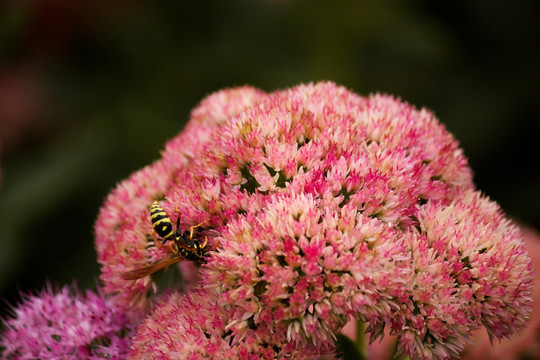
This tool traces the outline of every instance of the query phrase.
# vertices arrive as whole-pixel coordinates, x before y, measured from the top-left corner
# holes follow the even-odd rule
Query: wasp
[[[189,230],[180,230],[180,212],[177,206],[175,211],[177,215],[176,229],[173,231],[173,225],[169,217],[156,199],[150,207],[150,218],[153,228],[152,235],[156,247],[161,248],[168,242],[168,247],[174,255],[167,259],[123,273],[119,276],[125,280],[133,280],[145,277],[178,262],[183,260],[196,261],[205,261],[206,256],[209,256],[208,241],[206,236],[203,243],[194,238],[194,230],[204,224],[204,222],[190,227]],[[219,244],[219,243],[211,250],[215,250]],[[158,240],[158,234],[161,240]]]

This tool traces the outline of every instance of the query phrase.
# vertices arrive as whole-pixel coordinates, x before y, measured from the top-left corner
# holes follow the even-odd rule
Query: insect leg
[[[176,225],[177,229],[178,229],[180,225],[180,221],[181,213],[178,207],[178,205],[180,201],[180,199],[179,198],[175,206],[175,212],[177,215],[177,223]]]
[[[204,222],[198,224],[190,227],[190,232],[189,239],[192,240],[193,238],[193,230],[198,227],[199,227],[207,222],[208,221],[204,221]]]
[[[152,231],[152,236],[154,240],[155,245],[158,249],[162,247],[164,245],[158,240],[157,235],[155,230]]]
[[[177,247],[178,248],[182,248],[187,251],[190,252],[195,252],[195,248],[193,247],[191,247],[186,244],[185,245],[185,240],[182,239],[184,238],[178,238],[174,241]]]
[[[175,254],[175,255],[179,255],[178,248],[177,250],[176,243],[174,241],[173,242],[169,242],[168,246],[171,252]]]

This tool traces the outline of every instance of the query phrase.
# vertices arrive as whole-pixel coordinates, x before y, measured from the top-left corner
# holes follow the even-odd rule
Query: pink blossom
[[[418,224],[406,233],[406,242],[411,253],[412,276],[407,283],[408,289],[399,308],[386,322],[390,327],[390,335],[398,335],[398,353],[419,359],[445,359],[458,357],[466,342],[470,342],[472,331],[484,325],[491,337],[502,339],[524,327],[531,310],[531,291],[532,283],[531,264],[524,248],[519,230],[504,218],[497,205],[477,192],[466,190],[451,203],[430,202],[424,206],[418,214]],[[371,328],[378,328],[372,321]]]
[[[308,339],[325,344],[350,316],[375,323],[389,318],[392,309],[398,308],[406,295],[402,282],[412,275],[406,260],[410,258],[403,241],[407,229],[414,225],[416,217],[423,204],[435,200],[448,203],[460,188],[472,188],[469,169],[455,142],[427,111],[418,111],[389,97],[380,96],[364,99],[331,84],[319,84],[311,86],[303,86],[269,95],[267,100],[236,117],[210,152],[224,154],[213,158],[225,157],[227,170],[222,181],[221,196],[225,201],[234,194],[230,207],[242,207],[235,212],[246,213],[222,226],[221,250],[209,260],[206,284],[215,287],[226,301],[245,308],[243,314],[251,314],[248,321],[286,323],[290,339],[304,343]],[[179,201],[185,204],[191,200],[186,197]],[[216,165],[209,162],[204,167],[208,169]]]
[[[382,95],[362,97],[332,83],[316,83],[266,94],[251,88],[228,90],[210,96],[194,111],[185,131],[168,143],[160,160],[126,180],[109,196],[96,224],[96,240],[105,290],[129,314],[147,308],[149,289],[159,290],[152,276],[130,282],[120,279],[120,273],[171,256],[166,248],[154,248],[147,208],[157,198],[174,223],[179,215],[182,230],[199,223],[194,240],[203,242],[212,233],[221,234],[219,239],[207,239],[211,254],[200,272],[207,294],[171,300],[179,306],[164,305],[155,309],[137,335],[140,354],[167,354],[188,345],[171,343],[162,351],[153,340],[147,348],[143,340],[154,337],[165,322],[177,336],[188,328],[204,323],[202,317],[219,318],[218,329],[227,329],[241,345],[231,349],[257,349],[262,344],[280,343],[293,349],[332,349],[334,336],[350,318],[366,321],[373,341],[387,328],[398,337],[399,353],[421,359],[457,358],[472,330],[484,325],[492,337],[503,338],[523,327],[530,310],[531,268],[518,230],[505,219],[496,204],[476,192],[466,159],[456,141],[427,109],[419,110],[393,97]],[[204,342],[204,352],[222,343],[224,333],[209,342],[198,326],[190,336],[191,343]],[[179,320],[183,312],[191,320]]]
[[[207,286],[215,289],[223,301],[236,307],[243,320],[235,323],[233,327],[244,328],[248,322],[256,326],[271,323],[287,328],[287,338],[305,344],[309,339],[317,344],[329,343],[349,318],[360,317],[366,321],[372,317],[383,318],[399,305],[395,299],[403,292],[405,279],[409,277],[403,241],[397,241],[400,232],[364,215],[352,208],[344,209],[337,213],[326,212],[321,204],[312,195],[300,195],[290,197],[282,196],[267,205],[264,212],[247,215],[229,223],[222,235],[220,251],[214,254],[206,266],[208,270],[204,273]]]
[[[261,91],[248,87],[219,91],[209,96],[193,111],[192,120],[183,132],[166,144],[162,159],[140,170],[118,185],[107,198],[99,214],[95,227],[98,260],[102,267],[100,278],[104,285],[105,293],[113,295],[114,302],[135,317],[139,316],[149,304],[147,294],[151,289],[157,290],[156,283],[149,277],[129,282],[121,279],[120,274],[162,259],[167,255],[166,249],[153,248],[152,227],[148,217],[148,209],[150,204],[176,188],[179,180],[174,175],[181,169],[189,169],[194,158],[198,156],[203,145],[211,141],[219,132],[215,130],[222,126],[223,121],[248,106],[254,104],[261,95]],[[163,204],[167,211],[173,216],[175,204]]]
[[[127,351],[128,344],[129,326],[125,314],[116,310],[110,301],[101,296],[88,291],[85,296],[70,288],[65,287],[55,293],[49,288],[37,295],[27,295],[19,306],[13,309],[13,317],[4,321],[5,328],[0,345],[5,348],[2,354],[3,359],[102,359],[122,359]]]
[[[137,314],[148,305],[145,294],[152,286],[151,280],[147,278],[139,281],[127,283],[120,278],[120,274],[133,268],[139,263],[144,263],[157,257],[156,249],[147,249],[151,226],[148,222],[148,204],[154,198],[159,196],[168,186],[170,174],[162,162],[157,162],[136,173],[122,183],[109,195],[100,211],[95,227],[96,239],[96,247],[98,254],[98,260],[102,265],[100,278],[104,285],[103,289],[105,293],[113,294],[116,304],[126,310]]]
[[[155,359],[246,359],[250,360],[267,359],[334,359],[335,355],[333,349],[327,349],[308,344],[304,347],[296,347],[286,339],[286,335],[282,332],[277,332],[269,337],[265,326],[253,331],[248,325],[241,334],[227,325],[230,320],[228,316],[229,311],[218,303],[218,299],[214,298],[211,293],[200,289],[196,289],[185,295],[173,293],[153,308],[151,315],[139,325],[128,358],[133,360],[150,358]]]
[[[472,342],[466,344],[461,359],[481,359],[492,360],[501,359],[516,360],[524,358],[538,358],[540,354],[540,347],[538,343],[536,334],[540,331],[540,311],[534,311],[539,308],[540,302],[536,301],[531,315],[531,319],[524,330],[519,334],[515,334],[512,338],[499,341],[490,341],[488,333],[484,327],[474,331],[471,338]],[[384,339],[380,342],[375,342],[369,345],[367,351],[368,359],[373,359],[390,360],[393,356],[392,352],[396,345],[397,337],[391,335],[387,328]],[[536,275],[540,268],[540,236],[538,232],[526,226],[519,226],[525,241],[525,247],[532,257],[534,265]],[[355,321],[351,321],[343,328],[342,333],[353,339],[356,338],[356,334]],[[532,296],[537,301],[540,297],[540,286],[535,282]]]
[[[524,358],[535,359],[540,358],[540,343],[538,337],[540,330],[540,285],[537,280],[534,285],[533,297],[535,300],[530,321],[525,329],[511,338],[500,341],[490,341],[488,333],[483,329],[476,331],[473,335],[474,344],[466,346],[462,359],[477,359],[481,357],[486,360],[506,359],[511,360],[526,359]],[[525,246],[532,258],[537,278],[540,271],[540,234],[535,230],[527,226],[520,226],[525,242]]]

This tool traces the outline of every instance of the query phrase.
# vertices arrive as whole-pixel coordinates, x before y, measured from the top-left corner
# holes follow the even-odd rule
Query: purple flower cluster
[[[97,359],[123,359],[127,350],[129,342],[127,336],[130,330],[124,313],[117,311],[112,303],[101,295],[97,295],[89,291],[85,296],[75,290],[65,287],[56,292],[49,288],[36,295],[29,295],[25,297],[23,304],[13,310],[13,317],[4,322],[5,329],[0,344],[4,349],[2,358],[7,359]]]
[[[458,357],[472,331],[484,326],[492,337],[501,339],[524,327],[531,308],[532,269],[519,232],[503,215],[497,205],[476,191],[467,161],[456,141],[427,109],[419,110],[393,97],[382,95],[362,97],[332,83],[316,83],[267,94],[249,87],[224,90],[208,96],[193,112],[186,129],[166,145],[161,158],[124,181],[108,196],[96,223],[96,246],[102,270],[103,291],[128,320],[140,324],[132,336],[128,359],[156,358],[303,359],[335,358],[335,336],[349,320],[366,321],[372,342],[387,330],[398,338],[398,354],[417,359],[446,359]],[[198,224],[195,241],[209,240],[210,256],[198,272],[187,260],[180,264],[189,289],[182,295],[177,289],[165,297],[154,275],[126,282],[120,274],[171,257],[169,247],[153,247],[152,226],[147,209],[157,199],[174,224],[179,213],[182,230]]]

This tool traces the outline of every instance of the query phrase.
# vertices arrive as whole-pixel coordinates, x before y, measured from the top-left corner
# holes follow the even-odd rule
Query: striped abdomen
[[[150,219],[152,223],[153,227],[155,231],[164,241],[169,240],[174,240],[173,226],[169,218],[157,200],[155,200],[150,208]]]

